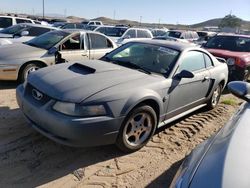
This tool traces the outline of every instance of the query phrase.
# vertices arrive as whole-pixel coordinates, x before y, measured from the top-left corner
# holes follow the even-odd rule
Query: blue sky
[[[142,22],[152,22],[159,23],[186,24],[192,24],[204,21],[213,18],[223,17],[231,12],[233,14],[245,20],[250,20],[250,0],[171,0],[173,1],[167,0],[69,0],[45,0],[45,13],[53,13],[70,16],[71,15],[83,17],[89,19],[102,16],[114,18],[114,11],[116,19],[127,19],[139,21],[141,16]],[[42,13],[42,0],[0,0],[0,12],[32,13]]]

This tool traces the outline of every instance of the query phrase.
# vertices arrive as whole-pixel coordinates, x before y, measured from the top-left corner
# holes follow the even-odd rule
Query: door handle
[[[88,55],[84,54],[81,55],[84,57],[88,57]]]
[[[210,77],[209,76],[205,76],[203,80],[204,81],[210,80]]]

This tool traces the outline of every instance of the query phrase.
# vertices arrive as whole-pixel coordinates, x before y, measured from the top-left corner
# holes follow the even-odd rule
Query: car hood
[[[209,149],[205,155],[196,172],[190,184],[190,188],[200,188],[198,187],[207,188],[216,187],[229,188],[233,188],[238,187],[245,188],[250,187],[250,180],[249,176],[250,166],[250,135],[250,128],[249,124],[250,110],[250,104],[244,104],[228,123],[215,137]]]
[[[13,38],[13,35],[12,34],[8,34],[0,33],[0,38]]]
[[[45,68],[39,70],[33,73],[29,76],[28,81],[31,85],[40,91],[57,100],[68,102],[80,103],[87,98],[91,97],[95,94],[112,87],[127,82],[133,82],[137,80],[140,80],[150,75],[148,75],[142,72],[99,60],[89,60],[79,63],[70,63],[52,66]]]
[[[231,57],[234,58],[243,58],[250,57],[250,53],[248,52],[237,52],[225,50],[218,49],[214,49],[206,48],[207,52],[208,51],[215,56],[222,57],[222,58],[226,58],[226,59]]]
[[[46,53],[47,51],[43,49],[34,47],[21,43],[14,43],[12,44],[0,46],[0,60],[8,60],[21,59],[33,57],[38,58]]]

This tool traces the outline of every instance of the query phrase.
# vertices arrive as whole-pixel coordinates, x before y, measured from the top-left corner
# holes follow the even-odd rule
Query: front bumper
[[[102,145],[115,144],[117,136],[124,117],[116,118],[105,116],[100,117],[82,118],[72,117],[64,115],[54,111],[51,106],[56,102],[52,99],[44,105],[40,106],[32,102],[29,98],[24,96],[24,89],[22,85],[17,88],[16,95],[17,101],[19,106],[22,110],[25,116],[30,122],[32,127],[45,136],[57,142],[65,145],[74,146],[86,147]]]
[[[17,80],[18,76],[18,74],[19,66],[13,65],[6,65],[0,64],[0,80]]]
[[[229,66],[228,64],[229,74],[229,81],[237,81],[241,80],[240,81],[244,80],[246,73],[248,73],[248,69],[239,67],[240,66],[233,65]]]

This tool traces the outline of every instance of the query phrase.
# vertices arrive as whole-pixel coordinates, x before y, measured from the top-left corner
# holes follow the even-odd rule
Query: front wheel
[[[155,112],[153,108],[149,106],[145,105],[142,105],[138,107],[131,111],[125,119],[119,133],[116,144],[118,148],[125,152],[133,152],[138,150],[144,146],[150,139],[153,135],[155,131],[157,124],[157,117]]]
[[[213,93],[207,104],[208,109],[213,109],[218,105],[220,98],[220,97],[222,93],[222,86],[219,84],[215,89],[213,92]]]
[[[40,68],[42,67],[36,64],[32,63],[27,65],[26,65],[22,71],[19,76],[19,81],[22,83],[25,81],[30,73],[35,71],[39,69]]]

